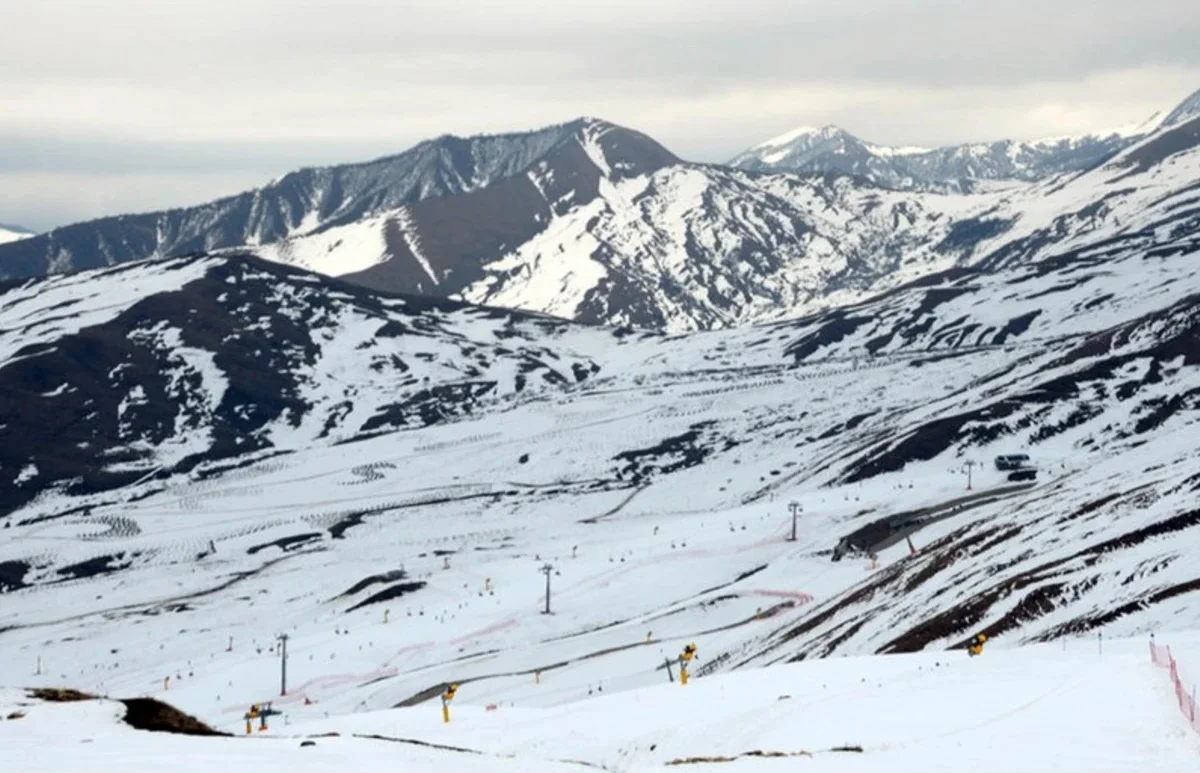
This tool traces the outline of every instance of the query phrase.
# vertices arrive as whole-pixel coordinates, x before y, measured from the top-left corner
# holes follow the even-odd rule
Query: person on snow
[[[975,635],[971,640],[968,647],[968,651],[970,658],[981,654],[984,644],[987,640],[987,635],[981,632]]]

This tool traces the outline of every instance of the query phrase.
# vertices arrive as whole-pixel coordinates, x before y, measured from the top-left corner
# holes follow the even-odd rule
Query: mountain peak
[[[1187,97],[1178,105],[1173,110],[1162,122],[1162,127],[1171,126],[1200,115],[1200,88]]]
[[[585,115],[577,118],[563,125],[579,129],[588,128],[611,129],[622,129],[626,128],[615,123],[599,117]]]
[[[799,127],[752,147],[729,162],[731,166],[754,171],[796,171],[813,172],[844,171],[844,159],[858,159],[870,154],[866,145],[856,137],[838,126],[829,124],[820,127],[806,126]],[[824,163],[821,159],[837,159],[832,165]]]
[[[759,144],[754,148],[771,148],[789,145],[803,139],[816,138],[826,139],[838,135],[850,135],[846,131],[835,125],[827,124],[819,127],[813,126],[801,126],[779,135]]]
[[[574,127],[573,135],[602,176],[609,179],[634,176],[651,172],[677,163],[681,160],[651,137],[635,130],[598,118],[585,116],[569,124]]]

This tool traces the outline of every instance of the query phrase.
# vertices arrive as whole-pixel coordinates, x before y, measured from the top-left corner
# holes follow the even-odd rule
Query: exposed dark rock
[[[21,589],[29,586],[23,582],[30,569],[30,565],[23,561],[9,560],[0,562],[0,593]]]
[[[408,574],[402,569],[387,572],[382,574],[370,576],[356,583],[341,594],[339,594],[339,598],[353,596],[371,585],[388,582],[392,582],[406,578]]]
[[[290,552],[322,538],[322,533],[318,532],[312,532],[296,535],[291,535],[266,543],[250,547],[246,551],[248,555],[253,555],[265,549],[272,547],[280,548],[285,553]]]
[[[348,608],[346,612],[351,612],[366,606],[398,598],[421,589],[427,585],[426,581],[411,581],[391,586],[370,596],[358,603]]]

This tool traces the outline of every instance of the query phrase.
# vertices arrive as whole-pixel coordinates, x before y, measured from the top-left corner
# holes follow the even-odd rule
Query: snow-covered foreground
[[[0,694],[4,715],[20,709],[25,717],[0,723],[0,752],[24,770],[257,770],[317,771],[333,769],[431,771],[585,770],[940,771],[1110,770],[1171,771],[1191,769],[1200,753],[1200,737],[1180,714],[1164,671],[1151,663],[1145,638],[1101,642],[1090,638],[1013,649],[990,648],[973,660],[960,652],[827,659],[658,685],[539,710],[474,699],[469,685],[461,687],[446,725],[436,704],[320,719],[319,708],[293,709],[254,737],[200,738],[137,731],[120,724],[123,706],[108,702],[42,704],[11,690]],[[1200,635],[1174,633],[1171,640],[1187,652],[1200,652]],[[554,690],[554,677],[547,676],[539,687]]]

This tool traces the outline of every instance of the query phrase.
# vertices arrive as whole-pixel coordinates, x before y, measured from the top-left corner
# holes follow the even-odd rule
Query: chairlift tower
[[[289,637],[287,633],[282,633],[277,636],[277,640],[281,643],[281,689],[280,696],[286,696],[286,675],[287,653],[287,641]]]
[[[550,614],[550,578],[553,568],[550,563],[546,563],[541,567],[540,571],[544,573],[546,577],[545,606],[543,614]]]
[[[796,501],[789,502],[789,508],[792,515],[792,524],[791,535],[788,541],[796,542],[797,538],[797,513],[803,511],[802,505]]]

